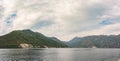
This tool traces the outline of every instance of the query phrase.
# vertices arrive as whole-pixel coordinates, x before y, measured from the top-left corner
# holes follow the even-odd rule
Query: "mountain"
[[[55,37],[51,37],[49,38],[63,45],[67,45],[68,46],[67,44]]]
[[[63,47],[61,48],[65,47],[69,47],[68,46],[60,41],[59,42],[55,40],[52,39],[52,38],[44,36],[43,34],[36,32],[34,32],[30,30],[17,30],[10,32],[10,33],[3,36],[0,36],[0,48],[21,48],[22,46],[25,47],[42,48],[46,47],[50,48],[55,47],[53,48],[58,48]]]
[[[83,47],[81,48],[120,48],[120,35],[108,35],[110,36],[106,35],[97,35],[99,36],[95,35],[93,36],[80,37],[76,37],[71,40],[68,42],[67,43],[69,46],[77,48]]]
[[[95,35],[83,37],[76,37],[71,40],[68,42],[63,42],[58,39],[55,37],[48,37],[43,35],[43,34],[36,32],[34,32],[28,29],[29,30],[16,30],[9,33],[5,35],[1,36],[0,37],[0,48],[63,48],[67,47],[80,48],[120,48],[120,35]]]

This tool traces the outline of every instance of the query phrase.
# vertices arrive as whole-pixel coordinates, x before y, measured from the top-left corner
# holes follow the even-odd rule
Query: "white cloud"
[[[70,39],[76,37],[74,36],[83,37],[91,35],[116,35],[120,34],[120,29],[119,25],[120,27],[120,23],[116,23],[116,24],[107,25],[103,27],[101,27],[97,29],[90,30],[86,31],[83,31],[75,33],[68,35],[64,35],[63,37],[63,34],[61,38],[60,36],[59,38],[64,41],[67,41],[72,40]]]
[[[102,34],[104,35],[109,34],[107,35],[114,34],[120,34],[120,27],[117,26],[120,26],[120,23],[116,23],[116,24],[107,25],[98,29],[93,30],[85,32],[82,32],[80,33],[82,37],[84,34],[84,36],[91,35],[101,35],[99,34],[103,35]]]
[[[49,21],[46,23],[50,22],[54,22],[49,25],[50,26],[40,27],[39,29],[35,29],[33,28],[32,30],[40,32],[48,36],[55,36],[63,40],[67,40],[72,38],[76,36],[85,36],[93,34],[117,34],[120,32],[115,28],[118,28],[119,27],[114,25],[119,25],[115,23],[120,22],[120,3],[119,5],[120,0],[112,1],[114,0],[12,0],[8,1],[6,0],[1,1],[4,2],[2,5],[5,9],[3,14],[5,15],[0,23],[1,24],[0,29],[0,33],[7,33],[13,30],[18,29],[23,29],[32,28],[37,22],[37,24],[42,21]],[[14,21],[13,21],[11,26],[6,26],[5,23],[6,18],[11,14],[14,14],[12,13],[16,13],[17,16],[16,17]],[[108,25],[101,25],[100,22],[104,20],[110,21],[114,24]],[[114,27],[115,29],[116,30],[114,30],[109,27]],[[8,31],[5,31],[6,30]]]

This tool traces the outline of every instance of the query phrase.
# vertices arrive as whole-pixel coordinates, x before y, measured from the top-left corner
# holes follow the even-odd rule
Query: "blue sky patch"
[[[112,22],[108,20],[102,20],[104,21],[100,22],[100,24],[105,25],[113,24],[112,23]]]
[[[5,21],[7,25],[13,24],[12,23],[13,21],[17,15],[18,14],[14,13],[10,15],[10,17],[9,15]]]

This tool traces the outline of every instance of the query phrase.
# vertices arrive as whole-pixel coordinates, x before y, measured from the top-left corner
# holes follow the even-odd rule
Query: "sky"
[[[120,34],[120,0],[81,0],[0,0],[0,35],[4,35],[14,30],[17,30],[30,29],[36,32],[39,32],[49,37],[56,37],[61,40],[64,41],[68,41],[75,37],[82,37],[92,35],[115,35]]]

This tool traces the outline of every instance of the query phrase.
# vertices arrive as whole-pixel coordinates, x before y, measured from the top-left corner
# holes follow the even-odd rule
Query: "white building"
[[[33,48],[33,45],[24,43],[21,43],[20,46],[22,48]]]

